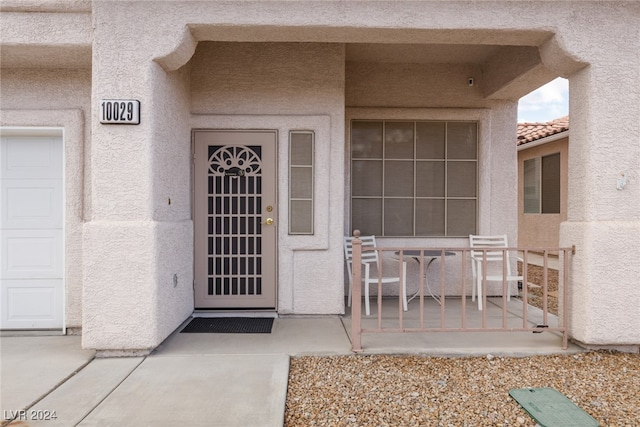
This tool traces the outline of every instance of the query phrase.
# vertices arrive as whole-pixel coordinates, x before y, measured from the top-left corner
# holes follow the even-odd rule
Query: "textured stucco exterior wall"
[[[193,311],[193,224],[191,214],[191,167],[192,161],[189,119],[189,66],[170,73],[165,73],[157,64],[153,64],[152,69],[154,86],[153,91],[153,123],[151,157],[152,193],[150,199],[153,220],[157,227],[155,238],[156,247],[154,252],[155,272],[153,279],[156,286],[153,304],[157,314],[155,325],[156,339],[161,341],[180,325]]]
[[[570,333],[574,339],[593,346],[634,345],[638,347],[640,336],[640,263],[630,260],[625,254],[637,253],[640,248],[640,123],[640,87],[638,83],[640,66],[640,3],[590,4],[574,18],[574,27],[567,27],[562,39],[566,49],[590,65],[569,75],[570,101],[571,142],[569,146],[567,221],[561,224],[560,245],[566,246],[577,245],[570,267],[570,306],[569,315]],[[616,182],[624,171],[628,171],[628,184],[623,190],[616,190]],[[598,24],[598,14],[608,13],[610,25]],[[592,26],[595,31],[577,31],[586,25]]]
[[[188,66],[170,73],[165,73],[159,66],[153,65],[152,70],[155,89],[153,93],[153,102],[152,106],[154,113],[149,119],[153,121],[152,169],[153,185],[153,195],[151,201],[152,217],[157,221],[191,221],[191,166],[192,162],[191,147],[191,129],[189,125],[190,94],[189,90],[190,80],[190,71]]]
[[[445,119],[466,109],[487,109],[481,119],[479,232],[506,232],[514,243],[517,229],[515,126],[515,97],[549,72],[570,78],[572,142],[570,146],[567,219],[561,226],[560,245],[577,245],[570,267],[571,334],[578,340],[595,345],[640,344],[640,263],[626,255],[640,252],[640,48],[640,5],[636,2],[472,2],[395,2],[173,2],[81,1],[66,7],[61,0],[52,0],[40,8],[30,0],[24,8],[13,0],[2,6],[2,109],[59,111],[70,108],[86,112],[86,155],[83,167],[90,184],[85,190],[83,252],[85,346],[106,349],[148,349],[158,344],[189,309],[189,290],[181,287],[183,274],[188,280],[192,259],[189,243],[192,238],[188,204],[189,181],[183,169],[188,158],[187,126],[215,127],[228,122],[236,128],[264,126],[279,129],[281,139],[303,114],[320,131],[328,149],[329,177],[319,177],[318,188],[327,192],[328,209],[316,218],[329,224],[325,242],[281,238],[280,272],[287,283],[279,300],[283,313],[341,312],[341,303],[329,298],[314,306],[321,285],[342,286],[342,272],[298,286],[298,275],[319,271],[318,264],[342,265],[341,237],[344,232],[345,93],[350,106],[377,108],[399,107],[432,108],[450,107]],[[450,66],[450,75],[435,65],[377,66],[369,77],[371,82],[394,82],[380,94],[366,92],[364,66],[345,63],[345,43],[472,44],[539,47],[540,56],[520,76],[493,72],[482,95],[496,101],[483,100],[476,88],[454,88],[452,83],[472,70],[463,65]],[[139,98],[143,107],[140,126],[104,126],[91,119],[101,98]],[[401,96],[389,89],[405,87],[388,78],[396,70],[409,86],[429,94],[437,86],[449,96],[434,104],[423,104],[419,96],[408,91]],[[504,58],[492,58],[482,72],[503,69]],[[29,15],[29,7],[58,12],[60,16]],[[617,191],[615,180],[628,170],[627,187]],[[198,42],[215,41],[202,47],[194,59],[190,57]],[[224,45],[228,42],[269,42],[263,45]],[[90,74],[86,60],[90,45],[92,58]],[[279,174],[280,195],[287,178]],[[10,64],[21,66],[20,71],[6,71]],[[173,288],[172,274],[178,274],[178,286]],[[61,72],[50,71],[53,66],[67,69]],[[411,74],[425,71],[424,79]],[[26,63],[39,70],[26,70]]]
[[[197,114],[210,113],[239,114],[294,114],[325,113],[340,114],[339,108],[343,104],[344,90],[344,46],[336,44],[282,43],[228,43],[200,42],[192,61],[192,113]]]
[[[532,248],[559,248],[560,225],[567,218],[568,141],[568,137],[557,140],[531,148],[518,151],[518,246]],[[534,158],[560,153],[560,214],[524,214],[524,161]]]
[[[480,212],[488,212],[488,214],[479,214],[479,234],[506,234],[510,243],[514,245],[517,243],[517,205],[514,201],[517,196],[517,154],[513,142],[513,137],[516,133],[517,124],[517,103],[505,101],[501,102],[496,101],[492,107],[488,135],[492,142],[490,146],[480,146],[480,181],[486,183],[484,190],[480,191]]]
[[[149,60],[148,47],[155,43],[148,33],[133,34],[125,29],[131,17],[123,10],[102,4],[94,7],[94,17],[106,25],[99,25],[94,34],[94,83],[92,97],[94,105],[104,98],[139,99],[142,107],[140,126],[117,126],[94,123],[92,129],[93,142],[92,151],[94,208],[92,220],[85,225],[84,290],[85,306],[92,308],[84,315],[83,346],[111,351],[120,349],[146,352],[156,346],[189,316],[193,309],[193,225],[191,219],[191,152],[189,118],[189,68],[167,73],[156,63]],[[115,286],[117,295],[104,304],[104,290]],[[114,43],[121,49],[112,49]]]
[[[326,265],[342,265],[341,231],[343,190],[342,171],[344,142],[343,138],[344,46],[335,44],[277,43],[260,44],[250,43],[203,43],[192,60],[191,91],[194,128],[249,129],[278,129],[278,306],[279,314],[337,314],[345,312],[342,294],[342,272],[339,268],[327,269]],[[315,131],[314,178],[314,236],[288,235],[288,132],[299,129]]]
[[[85,224],[84,231],[84,286],[83,347],[102,350],[108,353],[120,351],[137,351],[143,354],[153,349],[187,317],[184,307],[193,304],[191,285],[187,280],[192,274],[192,266],[187,262],[183,262],[185,256],[189,257],[192,250],[192,241],[185,237],[193,234],[192,224],[186,221],[178,224],[147,221],[121,221],[116,224],[112,221],[94,221]],[[177,283],[174,287],[173,274],[177,274]],[[162,262],[169,263],[166,267]]]
[[[624,35],[613,29],[611,33],[601,34],[603,46],[614,44],[612,38],[623,37],[631,42],[617,49],[604,50],[600,45],[591,52],[591,65],[570,77],[570,99],[571,143],[569,147],[569,168],[567,221],[561,225],[560,244],[564,246],[576,245],[576,252],[571,265],[570,333],[576,340],[593,345],[639,345],[640,336],[640,264],[628,255],[640,251],[640,120],[640,87],[638,83],[640,30],[637,26]],[[627,171],[627,185],[621,190],[616,189],[617,180]]]
[[[64,7],[61,3],[47,7],[42,1],[39,8],[29,4],[34,2],[17,2],[11,1],[0,4],[0,39],[2,43],[2,68],[23,69],[91,69],[91,21],[90,8],[76,7]]]
[[[482,95],[482,71],[480,66],[468,64],[396,64],[357,62],[347,62],[346,67],[346,78],[345,101],[347,107],[390,107],[413,108],[425,107],[438,108],[458,108],[462,105],[468,108],[481,108],[486,106],[488,102]],[[475,82],[473,86],[468,86],[468,78],[474,78]]]
[[[0,81],[0,91],[2,95],[0,117],[2,126],[24,128],[26,133],[31,127],[57,127],[63,129],[65,177],[64,221],[65,235],[65,328],[82,328],[82,223],[90,209],[90,204],[86,197],[88,169],[85,165],[89,155],[86,148],[90,145],[88,136],[89,123],[91,76],[89,70],[37,70],[3,69]]]

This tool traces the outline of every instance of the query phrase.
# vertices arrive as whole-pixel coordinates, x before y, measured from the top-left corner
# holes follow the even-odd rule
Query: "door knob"
[[[263,222],[261,222],[261,224],[272,225],[274,221],[272,218],[268,218]]]

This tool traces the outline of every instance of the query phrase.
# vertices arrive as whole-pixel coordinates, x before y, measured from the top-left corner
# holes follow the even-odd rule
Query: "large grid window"
[[[351,217],[353,229],[359,229],[362,233],[383,236],[467,236],[476,232],[477,216],[477,153],[478,127],[476,122],[409,121],[355,120],[351,124]]]
[[[543,214],[560,214],[560,152],[545,156],[529,159],[524,161],[524,213]]]

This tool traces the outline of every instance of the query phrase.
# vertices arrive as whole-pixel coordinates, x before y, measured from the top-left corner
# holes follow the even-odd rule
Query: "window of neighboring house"
[[[477,178],[478,126],[475,122],[353,120],[351,127],[351,229],[359,229],[363,235],[396,236],[467,236],[476,232],[477,216]]]
[[[524,160],[524,213],[545,214],[556,214],[560,213],[560,153],[556,153],[550,155]]]

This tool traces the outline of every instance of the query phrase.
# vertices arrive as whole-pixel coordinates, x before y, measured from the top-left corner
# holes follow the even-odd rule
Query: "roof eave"
[[[532,148],[552,142],[556,141],[560,139],[567,138],[569,137],[569,130],[565,130],[546,137],[522,144],[517,145],[517,151],[521,151]]]

